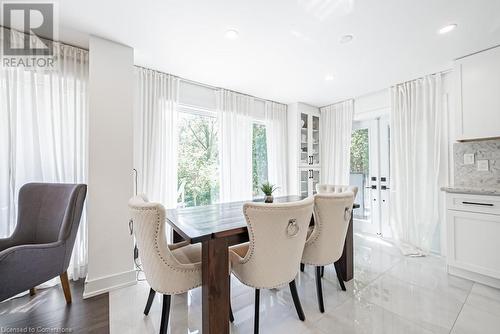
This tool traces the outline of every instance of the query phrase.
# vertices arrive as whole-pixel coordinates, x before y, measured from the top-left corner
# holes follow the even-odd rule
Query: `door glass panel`
[[[316,194],[316,185],[319,183],[320,179],[320,174],[319,170],[313,170],[313,194]]]
[[[300,124],[299,124],[301,128],[300,133],[300,162],[304,164],[308,164],[308,126],[309,128],[308,119],[308,115],[303,113],[301,113],[300,120]]]
[[[358,188],[358,193],[356,197],[355,202],[359,204],[360,208],[354,211],[354,217],[359,219],[370,220],[371,212],[371,190],[369,187],[370,183],[369,178],[369,163],[370,159],[369,152],[369,128],[359,128],[352,131],[351,152],[350,163],[351,167],[350,178],[350,185],[357,186]]]
[[[313,163],[315,164],[319,164],[320,160],[319,156],[320,154],[319,141],[319,133],[320,129],[319,122],[319,117],[317,116],[313,116],[312,119],[313,124],[312,125],[312,151],[311,153],[313,157]]]
[[[300,173],[300,195],[303,196],[308,196],[308,192],[309,176],[309,171],[307,170],[301,170]]]

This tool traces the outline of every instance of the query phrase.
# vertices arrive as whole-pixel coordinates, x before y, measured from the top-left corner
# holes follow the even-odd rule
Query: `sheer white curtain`
[[[288,190],[287,185],[288,173],[287,144],[288,140],[287,133],[287,107],[286,105],[269,101],[266,101],[265,106],[265,118],[267,142],[268,176],[269,182],[279,187],[276,192],[276,195],[288,195]]]
[[[135,124],[136,163],[138,174],[138,192],[146,194],[151,201],[159,202],[170,209],[177,206],[177,177],[178,117],[177,106],[179,79],[171,75],[144,68],[136,68]]]
[[[247,200],[252,198],[252,114],[254,110],[254,98],[246,95],[236,93],[222,89],[217,92],[217,104],[219,127],[220,193],[220,202]]]
[[[443,105],[443,99],[441,75],[438,74],[397,85],[392,88],[391,141],[391,214],[390,222],[393,235],[399,242],[403,253],[407,255],[423,255],[429,252],[439,219],[439,182],[442,159],[441,144],[444,136],[442,135],[445,117]]]
[[[320,131],[321,141],[321,149],[322,183],[345,185],[349,184],[350,164],[350,157],[351,141],[354,107],[353,100],[348,100],[343,102],[337,103],[320,109],[321,115]]]
[[[54,68],[29,69],[22,67],[0,67],[0,237],[7,237],[13,232],[17,218],[17,199],[19,188],[27,182],[87,183],[88,97],[87,89],[88,81],[88,51],[54,42]],[[68,271],[71,278],[76,279],[85,277],[87,272],[87,227],[86,216],[84,211]],[[20,33],[12,32],[15,38],[20,39]]]

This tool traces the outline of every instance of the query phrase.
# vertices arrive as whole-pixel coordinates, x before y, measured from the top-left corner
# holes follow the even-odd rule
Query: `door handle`
[[[390,188],[384,185],[382,185],[381,188],[381,190],[386,190],[390,189]]]
[[[490,203],[485,203],[473,202],[463,201],[462,204],[469,205],[470,205],[487,206],[492,207],[495,205]]]

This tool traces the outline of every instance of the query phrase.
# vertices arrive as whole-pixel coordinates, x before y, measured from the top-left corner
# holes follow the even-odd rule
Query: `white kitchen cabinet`
[[[449,273],[496,287],[500,288],[500,203],[500,196],[489,196],[465,194],[447,193],[447,263]]]
[[[315,192],[315,185],[319,183],[320,171],[320,113],[318,108],[302,103],[295,103],[288,106],[288,125],[289,181],[289,193],[292,194],[312,196]]]
[[[316,186],[320,181],[320,168],[309,168],[311,169],[304,168],[300,168],[299,171],[298,181],[299,181],[298,187],[299,189],[299,195],[304,196],[310,196],[316,194]]]
[[[458,115],[457,120],[457,140],[467,140],[487,138],[500,137],[500,47],[490,49],[457,60],[455,64]]]

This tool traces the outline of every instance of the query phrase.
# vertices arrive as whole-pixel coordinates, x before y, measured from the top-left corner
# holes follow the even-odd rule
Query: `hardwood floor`
[[[30,333],[86,333],[99,334],[109,333],[109,298],[108,293],[84,300],[82,298],[84,283],[84,279],[76,282],[71,281],[72,303],[67,306],[63,290],[60,284],[48,289],[37,289],[35,295],[31,296],[29,293],[21,297],[0,303],[0,332],[11,332],[15,328],[23,328],[34,329]]]

